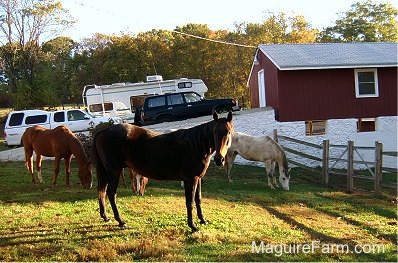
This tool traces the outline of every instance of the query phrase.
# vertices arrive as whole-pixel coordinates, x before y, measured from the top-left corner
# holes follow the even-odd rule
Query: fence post
[[[274,129],[273,131],[273,135],[275,142],[279,143],[278,142],[278,138],[277,129]]]
[[[382,159],[383,144],[376,141],[375,144],[375,174],[374,189],[375,195],[381,195],[381,191],[382,173]]]
[[[353,165],[354,146],[354,142],[352,141],[348,141],[347,160],[347,192],[352,192],[353,190],[353,174],[354,170]]]
[[[323,145],[322,164],[322,182],[326,185],[330,184],[329,183],[329,172],[328,174],[329,166],[329,140],[323,140]]]

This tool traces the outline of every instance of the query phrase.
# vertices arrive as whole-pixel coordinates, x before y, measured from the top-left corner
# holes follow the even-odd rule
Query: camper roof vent
[[[163,77],[160,75],[150,75],[152,76],[147,76],[146,79],[147,82],[162,81],[163,81]]]

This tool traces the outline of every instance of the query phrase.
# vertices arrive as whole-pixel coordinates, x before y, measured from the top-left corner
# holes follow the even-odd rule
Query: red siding
[[[278,70],[272,62],[262,55],[259,66],[253,68],[249,85],[251,93],[252,107],[258,107],[258,93],[257,72],[263,67],[265,71],[266,87],[266,98],[268,106],[272,106],[279,121],[321,120],[334,119],[375,117],[384,116],[397,116],[397,67],[383,68],[378,68],[377,70],[379,85],[379,98],[355,98],[355,80],[354,69],[341,69],[295,70],[282,71]]]
[[[274,107],[274,109],[277,109],[279,105],[278,86],[278,70],[276,67],[263,53],[259,52],[258,56],[260,64],[253,68],[251,76],[249,80],[249,85],[251,100],[251,104],[252,108],[258,108],[259,106],[258,78],[258,72],[262,69],[264,69],[267,105]]]
[[[356,98],[355,93],[355,80],[354,69],[309,70],[293,71],[280,71],[280,90],[279,121],[285,121],[308,120],[320,120],[386,116],[397,116],[397,77],[396,68],[378,68],[379,90],[379,97],[375,98]]]

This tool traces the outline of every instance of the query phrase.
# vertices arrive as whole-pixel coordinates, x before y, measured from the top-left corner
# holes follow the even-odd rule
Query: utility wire
[[[195,35],[182,32],[176,30],[172,30],[172,32],[186,36],[202,40],[207,41],[213,42],[221,44],[230,45],[247,48],[257,48],[256,46],[240,44],[236,43],[229,42],[218,40],[202,37]],[[83,7],[93,9],[96,11],[100,12],[105,13],[112,16],[118,16],[118,15],[114,13],[107,10],[101,10],[100,8],[87,5],[88,4],[83,3],[83,1],[79,0],[71,0],[75,3],[82,6]]]
[[[172,30],[172,32],[187,36],[203,40],[212,42],[216,42],[217,43],[230,45],[242,47],[249,48],[258,48],[255,46],[240,44],[229,42],[218,40],[211,39],[194,35],[178,31],[174,30]]]

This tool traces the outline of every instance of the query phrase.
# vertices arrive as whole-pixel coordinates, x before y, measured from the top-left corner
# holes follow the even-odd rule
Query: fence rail
[[[382,188],[397,188],[396,184],[394,185],[382,183],[382,172],[397,173],[397,168],[387,167],[383,166],[383,156],[398,157],[397,152],[391,151],[383,151],[383,144],[375,141],[375,146],[371,147],[367,146],[354,146],[354,141],[348,141],[347,145],[342,145],[330,144],[329,140],[324,140],[321,145],[277,134],[277,130],[274,130],[274,138],[278,143],[280,140],[292,143],[294,144],[288,147],[282,143],[280,143],[285,151],[309,160],[321,162],[322,172],[316,169],[309,167],[304,164],[290,158],[289,162],[297,166],[317,173],[321,175],[321,179],[324,184],[329,185],[330,183],[330,176],[333,175],[346,176],[346,190],[351,193],[354,189],[354,179],[369,180],[374,182],[373,191],[375,195],[380,195],[382,191]],[[315,156],[311,154],[302,152],[302,151],[294,147],[296,144],[301,145],[322,151],[321,156]],[[364,165],[371,175],[355,174],[354,165],[359,165],[357,164]],[[366,160],[362,155],[359,150],[366,151],[374,151],[374,161]],[[331,149],[335,148],[344,151],[337,157],[331,156]],[[336,170],[334,167],[338,164],[344,163],[344,169]],[[355,159],[354,155],[358,155],[359,159]]]

